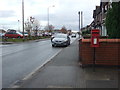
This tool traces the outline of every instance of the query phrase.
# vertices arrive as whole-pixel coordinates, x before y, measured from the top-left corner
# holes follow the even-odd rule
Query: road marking
[[[24,78],[21,80],[26,80],[30,78],[32,76],[42,67],[44,67],[44,65],[48,63],[50,61],[63,50],[61,48],[58,52],[48,59],[40,66],[37,68],[32,72]]]
[[[22,80],[18,80],[14,82],[14,83],[10,85],[10,88],[19,88],[21,86],[17,84],[16,85],[17,81],[23,81],[27,80],[33,76],[33,75],[37,73],[37,71],[41,69],[43,67],[50,61],[63,50],[61,49],[51,57],[48,59],[41,65],[34,70],[32,70],[34,71],[24,77]],[[20,84],[22,84],[21,82]]]
[[[34,70],[32,70],[34,71],[24,77],[23,79],[15,81],[15,82],[11,84],[9,88],[20,88],[20,87],[24,82],[25,81],[32,77],[34,75],[43,67],[56,56],[64,49],[61,49],[51,57],[48,59],[41,65]],[[76,38],[70,43],[72,44],[77,38]],[[22,83],[19,83],[19,81],[22,81]]]

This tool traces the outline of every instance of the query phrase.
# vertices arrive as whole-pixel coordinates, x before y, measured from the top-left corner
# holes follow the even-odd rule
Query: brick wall
[[[101,65],[120,65],[120,39],[100,39],[100,47],[95,48],[95,53],[96,51],[95,56],[96,58],[95,63]],[[93,64],[94,54],[94,48],[91,47],[91,43],[90,39],[82,39],[80,40],[79,41],[79,50],[80,60],[81,64],[85,65],[88,64]]]

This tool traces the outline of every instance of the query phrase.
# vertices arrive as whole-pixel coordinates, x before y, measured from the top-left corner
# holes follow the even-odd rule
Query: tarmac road
[[[2,54],[1,52],[0,56],[2,56],[2,87],[5,88],[9,87],[11,85],[17,81],[18,81],[25,77],[29,74],[35,70],[40,67],[48,61],[53,57],[58,54],[61,50],[65,48],[66,47],[60,47],[54,48],[51,46],[51,42],[50,40],[46,40],[44,41],[37,41],[36,43],[36,41],[24,43],[16,44],[6,45],[2,45],[0,48],[2,48]],[[77,38],[71,38],[72,42]]]

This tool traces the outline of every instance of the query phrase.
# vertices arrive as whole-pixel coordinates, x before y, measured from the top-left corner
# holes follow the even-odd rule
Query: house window
[[[107,4],[105,7],[105,11],[107,11]]]

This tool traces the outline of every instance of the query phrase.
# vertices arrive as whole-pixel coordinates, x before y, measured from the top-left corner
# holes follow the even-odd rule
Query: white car
[[[54,36],[51,41],[52,43],[52,47],[59,46],[66,46],[70,45],[70,37],[66,34],[58,34]]]
[[[5,33],[0,33],[0,38],[4,37]]]
[[[24,36],[27,37],[28,37],[28,32],[24,32]],[[23,32],[20,33],[23,34]]]

